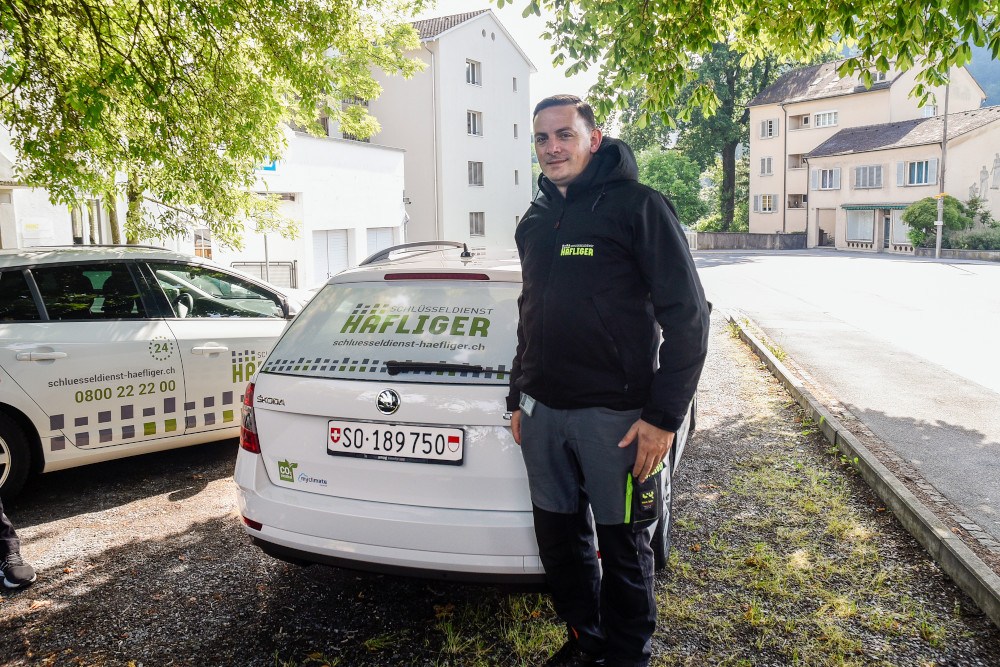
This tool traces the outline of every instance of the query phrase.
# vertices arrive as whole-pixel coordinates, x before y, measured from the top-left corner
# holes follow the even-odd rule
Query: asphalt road
[[[961,511],[999,541],[1000,535],[1000,263],[940,261],[893,256],[816,250],[769,253],[745,251],[695,253],[696,261],[709,299],[719,308],[745,312],[788,355]]]

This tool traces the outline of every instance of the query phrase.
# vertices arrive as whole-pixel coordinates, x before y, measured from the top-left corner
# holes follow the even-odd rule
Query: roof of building
[[[436,38],[439,35],[465,22],[482,14],[490,11],[489,8],[475,11],[458,14],[415,21],[412,24],[419,34],[420,40],[427,40]]]
[[[810,158],[868,152],[939,143],[942,135],[944,115],[884,124],[854,127],[841,130],[811,151],[806,157]],[[959,137],[1000,119],[1000,106],[992,106],[948,115],[948,142]]]
[[[865,87],[858,75],[854,74],[842,78],[837,73],[837,69],[844,61],[839,60],[792,70],[782,75],[772,84],[762,91],[749,102],[748,106],[806,101],[855,93],[882,90],[890,87],[899,74],[890,74],[885,81],[873,83],[870,89]]]
[[[420,40],[424,42],[437,40],[446,33],[471,20],[489,13],[493,18],[495,23],[528,65],[531,73],[535,73],[538,71],[527,55],[509,33],[500,21],[493,14],[491,9],[484,9],[475,11],[414,21],[412,25],[418,31]]]

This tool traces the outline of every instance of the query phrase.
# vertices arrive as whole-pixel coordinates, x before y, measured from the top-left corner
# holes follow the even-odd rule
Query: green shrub
[[[1000,228],[996,227],[991,227],[986,229],[964,230],[951,232],[946,237],[947,247],[955,249],[976,250],[1000,250]]]
[[[935,224],[937,217],[937,200],[933,197],[927,197],[912,204],[902,213],[902,219],[909,227],[908,236],[915,247],[934,246],[936,237]],[[966,229],[973,224],[964,203],[949,195],[945,195],[944,202],[943,220],[946,234],[948,230],[955,231]]]
[[[722,231],[722,217],[720,213],[715,213],[701,218],[694,224],[693,229],[699,232],[718,232]]]

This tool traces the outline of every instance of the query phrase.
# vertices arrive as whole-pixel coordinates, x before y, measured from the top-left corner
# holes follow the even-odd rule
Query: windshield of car
[[[327,378],[388,381],[391,368],[406,370],[391,374],[393,382],[507,385],[516,342],[518,283],[443,280],[331,284],[324,287],[289,327],[264,364],[261,372]]]

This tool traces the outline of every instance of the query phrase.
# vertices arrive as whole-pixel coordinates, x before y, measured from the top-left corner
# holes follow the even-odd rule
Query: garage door
[[[383,227],[381,228],[369,228],[367,231],[367,255],[369,256],[379,251],[392,246],[394,244],[393,233],[393,228],[389,227]]]
[[[314,266],[313,284],[325,283],[330,277],[343,270],[348,268],[348,235],[347,230],[320,230],[313,232]]]

